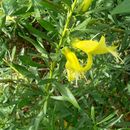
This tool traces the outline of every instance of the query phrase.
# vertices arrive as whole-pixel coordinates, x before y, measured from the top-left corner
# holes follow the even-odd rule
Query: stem
[[[52,79],[54,69],[55,65],[55,62],[51,62],[50,65],[50,69],[49,78]],[[48,83],[47,85],[47,89],[46,90],[48,94],[49,90],[51,83]]]
[[[63,42],[63,40],[65,36],[68,29],[68,28],[72,15],[73,12],[77,2],[77,0],[74,0],[74,1],[70,9],[67,14],[67,19],[62,33],[61,38],[59,42],[58,49],[59,50]]]
[[[73,4],[72,4],[70,9],[67,14],[67,18],[66,22],[64,26],[63,32],[62,32],[60,40],[58,46],[56,50],[56,53],[59,53],[60,48],[63,42],[63,40],[65,36],[68,29],[68,28],[72,15],[77,2],[77,0],[74,0]],[[50,73],[49,78],[51,79],[52,78],[54,69],[56,65],[56,61],[52,61],[50,67]],[[51,84],[49,84],[51,83],[47,84],[47,91],[48,93]]]

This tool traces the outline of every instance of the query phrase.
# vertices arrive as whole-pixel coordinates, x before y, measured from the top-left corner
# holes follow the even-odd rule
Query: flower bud
[[[79,7],[79,11],[80,11],[84,12],[88,10],[91,5],[93,0],[83,0],[83,1]]]

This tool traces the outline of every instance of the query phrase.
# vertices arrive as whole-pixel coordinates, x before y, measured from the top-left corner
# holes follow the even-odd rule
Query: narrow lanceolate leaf
[[[6,17],[3,13],[3,15],[0,15],[0,26],[1,30],[0,28],[1,31],[2,27],[4,27],[6,22]]]
[[[86,27],[91,20],[91,18],[88,18],[74,28],[73,31],[86,29]]]
[[[66,87],[58,83],[56,83],[56,87],[61,94],[63,96],[61,97],[58,96],[58,97],[55,96],[51,98],[62,100],[67,101],[74,105],[76,108],[80,109],[80,107],[74,96],[68,87]]]
[[[33,45],[34,45],[38,52],[42,54],[41,55],[45,58],[48,58],[48,54],[44,48],[45,47],[43,47],[36,41],[26,36],[21,36],[23,35],[19,34],[20,36],[29,42]]]
[[[117,112],[116,110],[115,112],[109,115],[99,122],[96,124],[98,125],[108,121],[112,119],[112,117],[113,119]]]
[[[95,122],[95,109],[93,105],[91,108],[91,118],[93,121],[94,124]]]
[[[24,67],[20,65],[12,63],[11,65],[13,69],[14,70],[23,76],[29,78],[36,78],[36,76],[31,72]]]
[[[14,46],[12,50],[11,57],[11,61],[13,61],[16,54],[16,46]]]
[[[38,83],[38,85],[42,85],[50,83],[52,83],[57,79],[54,79],[50,78],[52,79],[48,79],[40,80]]]
[[[38,21],[42,27],[48,31],[51,31],[56,32],[55,28],[54,27],[51,23],[46,21],[42,19],[39,19]]]
[[[130,15],[130,0],[125,0],[115,8],[112,10],[111,14],[122,14],[129,13]]]
[[[53,11],[59,13],[63,12],[62,8],[56,4],[53,3],[47,0],[42,0],[44,1],[39,2],[39,5],[42,7]]]
[[[71,7],[72,1],[70,0],[61,0],[70,7]]]
[[[25,28],[34,36],[38,38],[46,39],[44,40],[51,41],[48,39],[50,39],[45,33],[40,31],[35,28],[30,24],[28,23],[24,23]]]
[[[23,7],[19,9],[14,12],[13,15],[21,15],[30,14],[30,16],[33,11],[34,13],[34,9],[31,7],[28,11],[28,7]]]
[[[19,58],[22,63],[22,64],[34,67],[42,67],[45,66],[34,61],[32,61],[31,57],[30,57],[26,55],[22,56],[19,56]]]

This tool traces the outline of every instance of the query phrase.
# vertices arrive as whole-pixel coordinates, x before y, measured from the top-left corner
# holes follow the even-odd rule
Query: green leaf
[[[2,2],[2,7],[6,15],[10,15],[16,10],[17,6],[17,2],[13,0],[5,0],[3,1]]]
[[[19,9],[14,12],[13,15],[24,15],[28,13],[32,14],[30,13],[34,12],[34,9],[32,8],[31,7],[28,11],[28,7],[23,7]]]
[[[107,126],[108,127],[110,128],[111,127],[117,123],[117,122],[121,122],[120,121],[123,116],[123,115],[122,113],[119,117],[113,118]]]
[[[86,27],[90,21],[91,19],[92,18],[88,18],[74,28],[73,31],[77,30],[81,30],[86,29]]]
[[[4,57],[7,50],[6,43],[5,42],[1,43],[3,41],[0,41],[0,47],[1,45],[0,52],[0,62],[1,64],[2,60]]]
[[[112,13],[110,14],[121,14],[130,13],[130,0],[125,0],[110,12]]]
[[[72,93],[68,87],[65,87],[65,86],[55,82],[56,84],[56,88],[58,89],[62,96],[62,99],[64,99],[64,101],[67,101],[74,105],[76,108],[80,109],[80,107]],[[56,98],[56,97],[55,96],[55,98]],[[58,98],[59,98],[59,97],[58,96]]]
[[[26,23],[23,24],[30,33],[34,36],[38,38],[40,38],[44,39],[48,41],[50,41],[50,39],[45,33],[40,31],[35,28],[30,24],[26,22]]]
[[[91,108],[91,118],[93,121],[94,124],[95,122],[95,110],[93,105]]]
[[[40,80],[38,84],[41,85],[51,83],[55,81],[57,79],[43,79],[45,80]]]
[[[14,70],[19,73],[23,76],[29,78],[36,78],[36,77],[33,73],[29,71],[24,67],[20,65],[12,63],[11,65]]]
[[[60,100],[64,101],[65,100],[63,96],[51,96],[51,98],[56,100]]]
[[[16,46],[14,46],[12,50],[11,57],[11,61],[13,61],[16,53]]]
[[[116,116],[117,111],[115,112],[104,118],[104,119],[97,123],[97,125],[101,124],[110,120],[113,118],[114,118],[115,114]]]
[[[42,56],[47,59],[48,58],[48,54],[44,48],[45,47],[43,47],[36,41],[26,36],[21,36],[23,35],[19,34],[21,37],[29,42],[33,45],[34,45],[38,52],[41,53]]]
[[[48,31],[51,31],[55,32],[56,31],[54,27],[51,23],[46,21],[42,19],[39,19],[38,21],[42,27]]]
[[[70,0],[61,0],[68,5],[70,7],[71,7],[72,1]]]
[[[55,4],[52,2],[45,0],[40,2],[40,6],[44,7],[45,8],[59,13],[63,12],[63,11],[59,5]]]
[[[6,16],[4,14],[0,16],[0,28],[4,27],[6,22]],[[0,29],[0,31],[1,31],[1,30]]]
[[[44,107],[43,110],[41,110],[37,116],[36,118],[35,116],[34,124],[31,126],[29,130],[38,130],[39,128],[40,123],[42,119],[43,119],[45,114],[44,113]]]
[[[45,65],[40,64],[36,63],[38,62],[32,61],[31,57],[30,57],[26,55],[27,56],[23,55],[25,56],[19,56],[20,61],[24,64],[27,65],[34,67],[43,67]]]

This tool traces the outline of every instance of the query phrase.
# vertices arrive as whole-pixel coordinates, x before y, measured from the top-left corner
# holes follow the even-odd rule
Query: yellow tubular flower
[[[89,70],[91,68],[92,64],[92,55],[90,54],[88,54],[88,58],[87,63],[84,67],[80,65],[79,61],[74,52],[70,51],[70,48],[69,50],[66,46],[62,51],[65,56],[67,60],[65,67],[66,67],[68,78],[69,81],[73,81],[74,80],[79,78],[77,77],[81,77],[85,71]]]
[[[92,56],[89,52],[87,55],[88,55],[87,63],[86,64],[83,68],[83,71],[89,71],[87,70],[91,69],[93,60],[92,61]]]
[[[98,46],[100,44],[96,41],[88,40],[77,40],[73,42],[72,45],[73,47],[81,50],[88,54],[89,53],[93,52]]]
[[[89,8],[93,0],[83,0],[83,1],[79,7],[79,10],[83,12],[87,11]]]
[[[105,42],[105,38],[106,37],[102,36],[99,42],[99,45],[93,53],[96,54],[101,54],[108,53],[108,52],[112,54],[118,61],[119,58],[120,62],[121,60],[123,64],[123,61],[118,54],[116,50],[117,46],[111,45],[113,46],[107,46]]]
[[[73,42],[72,46],[75,48],[77,48],[83,51],[88,54],[88,53],[93,54],[100,54],[111,53],[114,57],[115,55],[116,59],[121,59],[118,55],[118,53],[116,51],[117,46],[107,46],[105,42],[105,38],[106,37],[102,36],[99,42],[91,40],[78,40],[74,42]]]

